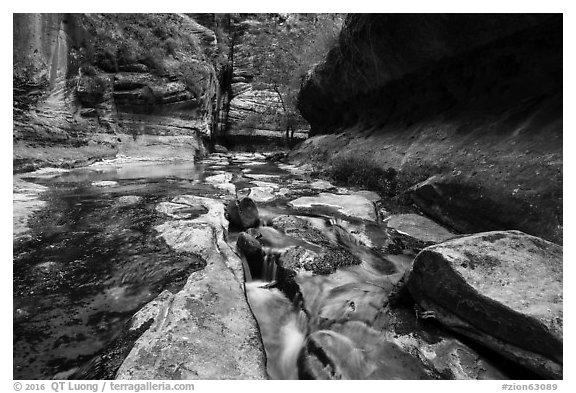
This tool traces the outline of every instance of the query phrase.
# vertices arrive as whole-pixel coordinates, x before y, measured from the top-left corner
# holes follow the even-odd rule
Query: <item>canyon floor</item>
[[[467,238],[403,207],[395,210],[375,192],[345,187],[317,178],[310,166],[275,162],[276,153],[214,153],[200,161],[124,155],[77,168],[46,168],[14,175],[14,379],[297,379],[495,379],[557,377],[561,370],[555,327],[562,311],[557,271],[548,272],[549,282],[542,283],[509,263],[510,256],[497,254],[513,248],[531,264],[535,274],[561,260],[561,247],[516,231],[498,232],[487,240],[463,245]],[[467,318],[467,323],[454,324],[456,304],[434,297],[419,280],[431,280],[414,259],[439,242],[450,251],[438,253],[445,256],[460,250],[471,267],[462,273],[474,290],[465,293],[480,307],[496,307],[490,318],[497,324],[513,317],[519,326],[536,321],[536,333],[543,344],[536,349],[514,340],[482,321]],[[480,268],[487,263],[499,265],[502,293],[474,284],[478,277],[466,277],[466,272],[490,278],[495,272]],[[257,216],[250,228],[237,221],[229,208],[247,197],[258,207],[239,214]],[[507,293],[527,287],[542,290],[524,299],[532,308],[520,306]],[[491,246],[496,255],[487,262],[483,256]],[[448,281],[453,277],[451,269],[439,273]],[[485,333],[478,340],[478,328]]]

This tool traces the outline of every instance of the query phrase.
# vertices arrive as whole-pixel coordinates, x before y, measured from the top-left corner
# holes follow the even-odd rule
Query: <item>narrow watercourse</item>
[[[416,214],[391,214],[381,207],[379,196],[371,192],[349,189],[306,176],[307,168],[267,161],[261,153],[214,154],[201,162],[135,160],[122,158],[70,171],[42,171],[18,176],[19,181],[33,182],[48,187],[39,195],[47,204],[33,219],[34,225],[20,235],[14,261],[15,283],[15,375],[24,379],[65,378],[177,379],[182,378],[349,378],[353,379],[486,378],[534,377],[533,373],[439,326],[433,313],[426,313],[397,293],[399,284],[420,248],[457,235]],[[247,194],[256,202],[259,222],[245,232],[224,219],[224,206]],[[223,345],[241,352],[222,355]],[[238,299],[219,299],[234,295]]]
[[[335,49],[308,74],[298,99],[301,112],[312,126],[311,137],[288,155],[228,153],[214,141],[252,150],[259,142],[279,141],[277,96],[259,82],[251,53],[262,29],[314,20],[302,15],[190,15],[15,15],[14,158],[14,183],[14,378],[127,379],[437,379],[562,378],[563,351],[562,246],[562,219],[562,148],[560,16],[457,17],[349,15]],[[387,37],[415,20],[423,18],[400,51]],[[445,49],[421,55],[422,42],[445,43]],[[469,34],[452,34],[454,27]],[[111,42],[115,50],[102,52]]]

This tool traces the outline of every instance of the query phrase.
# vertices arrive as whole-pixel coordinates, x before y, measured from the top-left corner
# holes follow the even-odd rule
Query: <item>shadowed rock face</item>
[[[366,14],[348,16],[337,46],[329,52],[325,60],[308,74],[299,95],[299,109],[312,126],[311,137],[292,155],[293,159],[331,167],[351,157],[381,169],[394,168],[397,172],[398,194],[405,192],[424,212],[461,233],[505,229],[517,229],[561,244],[562,234],[562,17],[558,15],[390,15]],[[434,176],[434,188],[411,187]]]
[[[555,53],[562,41],[554,29],[544,28],[540,43],[534,41],[527,30],[550,22],[561,29],[561,18],[548,15],[504,14],[499,15],[435,14],[349,14],[337,45],[327,56],[326,60],[310,73],[302,88],[299,99],[299,108],[312,127],[311,134],[333,132],[333,128],[354,124],[360,120],[389,120],[384,117],[404,115],[421,116],[427,111],[431,114],[455,101],[472,99],[471,92],[481,97],[480,89],[519,73],[525,73],[536,78],[537,83],[506,95],[526,95],[530,90],[541,93],[543,88],[559,88],[558,76],[537,74],[544,68],[550,71],[559,66],[556,62],[562,53]],[[545,58],[536,65],[534,60],[523,65],[518,63],[535,51],[546,50]],[[432,107],[421,107],[425,100],[428,105],[441,100]],[[491,74],[480,69],[488,66],[495,74]],[[522,45],[518,43],[527,38],[533,41]],[[494,43],[506,38],[509,42]],[[520,81],[514,80],[517,88]],[[547,43],[548,49],[541,47]]]

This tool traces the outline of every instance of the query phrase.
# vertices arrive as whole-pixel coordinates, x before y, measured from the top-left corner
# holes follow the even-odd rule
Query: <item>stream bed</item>
[[[415,257],[411,249],[388,255],[380,245],[389,241],[383,229],[382,214],[373,203],[380,198],[373,193],[336,187],[328,182],[311,179],[306,169],[267,161],[265,155],[257,153],[214,154],[199,162],[122,157],[73,170],[45,170],[15,176],[15,183],[40,190],[15,201],[15,224],[27,221],[16,214],[27,208],[16,201],[37,199],[40,206],[23,213],[28,217],[26,228],[15,230],[14,250],[13,341],[15,379],[63,379],[71,376],[84,364],[88,363],[118,337],[134,313],[165,290],[178,293],[192,272],[203,269],[205,261],[196,254],[172,250],[153,228],[167,220],[156,208],[180,195],[194,195],[225,202],[248,195],[257,203],[260,214],[260,224],[253,234],[258,237],[265,253],[262,269],[252,275],[244,258],[247,299],[258,323],[267,358],[267,373],[271,379],[292,379],[317,376],[314,366],[318,353],[310,353],[303,358],[302,349],[313,337],[313,348],[327,344],[343,364],[330,362],[333,376],[349,378],[410,379],[427,377],[411,357],[396,353],[390,358],[381,353],[391,349],[380,345],[381,338],[371,335],[375,329],[383,329],[390,324],[389,315],[384,315],[390,292]],[[323,245],[329,245],[328,262],[344,260],[342,267],[320,275],[305,272],[297,277],[298,295],[289,297],[290,291],[277,285],[279,256],[294,248],[310,254],[323,252]],[[177,212],[187,218],[195,218],[207,212],[200,208],[187,208]],[[240,231],[231,227],[226,240],[235,249]],[[406,329],[419,330],[418,321],[409,315]],[[289,223],[295,218],[301,227],[279,229],[279,223]],[[355,348],[350,338],[356,334],[362,336],[362,348]],[[501,376],[496,369],[488,365],[488,376]],[[351,319],[359,324],[350,332],[350,326],[342,323]],[[362,351],[362,362],[347,355]],[[300,372],[299,367],[311,370],[313,375]],[[340,370],[349,370],[342,377]]]

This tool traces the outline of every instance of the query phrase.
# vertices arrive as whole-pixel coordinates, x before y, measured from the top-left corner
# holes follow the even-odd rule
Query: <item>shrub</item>
[[[332,161],[331,166],[326,170],[326,174],[331,177],[337,182],[347,185],[361,187],[375,191],[384,196],[394,196],[397,190],[397,171],[393,168],[389,168],[383,169],[374,161],[368,158],[351,156],[340,156]]]
[[[166,51],[169,55],[173,56],[176,54],[176,50],[178,46],[177,42],[172,38],[168,38],[164,43],[164,48],[165,46]]]

